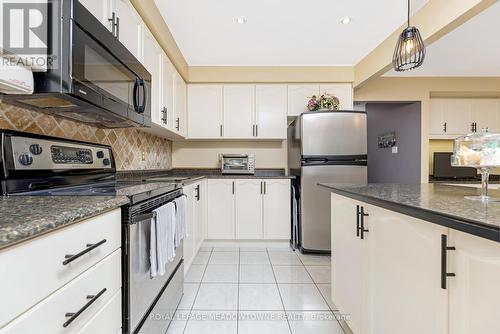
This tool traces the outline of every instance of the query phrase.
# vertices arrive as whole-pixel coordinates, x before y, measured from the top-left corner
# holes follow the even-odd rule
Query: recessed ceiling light
[[[243,17],[238,17],[236,20],[236,21],[238,24],[242,24],[246,23],[246,19]]]
[[[350,17],[346,17],[342,18],[340,22],[343,24],[348,24],[352,22],[352,18]]]

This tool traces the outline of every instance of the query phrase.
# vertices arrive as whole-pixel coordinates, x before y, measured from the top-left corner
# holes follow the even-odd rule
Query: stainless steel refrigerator
[[[322,182],[331,183],[367,184],[367,136],[366,113],[354,111],[330,111],[328,112],[312,112],[304,113],[295,119],[288,128],[288,162],[289,174],[298,177],[293,181],[298,203],[298,246],[302,252],[329,253],[331,249],[331,212],[330,191],[317,185]]]

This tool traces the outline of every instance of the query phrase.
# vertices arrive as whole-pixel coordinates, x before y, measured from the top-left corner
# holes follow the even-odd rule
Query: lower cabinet
[[[500,303],[500,243],[487,240],[345,197],[332,194],[332,250],[333,254],[332,299],[341,312],[347,316],[347,322],[353,333],[358,334],[428,333],[441,334],[500,333],[500,322],[497,317]],[[443,260],[447,260],[447,268],[443,268]],[[446,273],[452,273],[456,276],[445,277]]]
[[[291,228],[290,197],[290,179],[257,179],[250,178],[246,179],[208,179],[208,206],[207,239],[258,239],[289,240]]]
[[[205,231],[205,222],[206,216],[205,211],[206,191],[206,180],[202,180],[202,181],[188,185],[182,188],[184,193],[187,197],[187,236],[183,243],[183,253],[185,264],[184,268],[186,273],[188,271],[195,256],[198,252],[204,239]]]

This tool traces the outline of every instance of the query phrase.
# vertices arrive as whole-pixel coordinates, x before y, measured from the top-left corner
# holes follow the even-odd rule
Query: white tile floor
[[[184,294],[167,334],[286,334],[344,334],[334,315],[334,306],[330,299],[331,265],[330,257],[305,255],[285,249],[265,248],[203,248],[199,252],[185,279]]]

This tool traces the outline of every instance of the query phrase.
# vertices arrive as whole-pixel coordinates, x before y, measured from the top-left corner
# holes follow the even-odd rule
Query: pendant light
[[[399,72],[404,71],[411,70],[422,65],[425,58],[425,46],[419,31],[416,27],[410,26],[410,0],[408,0],[408,22],[407,26],[399,36],[392,60],[394,69]]]

